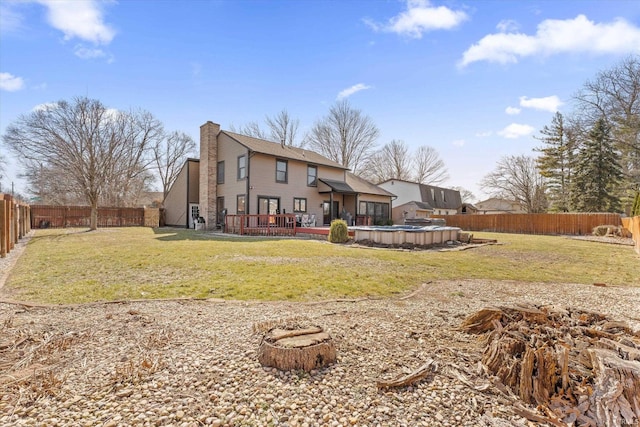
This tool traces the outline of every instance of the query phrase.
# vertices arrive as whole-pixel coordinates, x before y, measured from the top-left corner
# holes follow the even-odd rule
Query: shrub
[[[328,235],[328,240],[332,243],[344,243],[349,241],[347,224],[344,220],[338,219],[331,221],[329,236]]]
[[[595,236],[604,236],[611,235],[620,236],[621,234],[621,228],[617,226],[613,225],[601,225],[596,227],[592,230],[592,234]]]

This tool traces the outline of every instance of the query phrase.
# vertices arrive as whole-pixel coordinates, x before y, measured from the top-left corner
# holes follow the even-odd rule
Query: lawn
[[[424,282],[453,279],[513,280],[522,282],[603,283],[609,285],[640,286],[640,262],[632,247],[575,240],[562,237],[480,233],[474,233],[476,237],[497,239],[500,244],[453,252],[423,251],[404,251],[363,248],[311,240],[266,238],[218,237],[184,229],[110,228],[89,232],[83,229],[37,230],[9,277],[2,292],[14,299],[53,303],[73,303],[103,300],[186,297],[252,300],[318,300],[344,297],[387,296],[409,291]]]

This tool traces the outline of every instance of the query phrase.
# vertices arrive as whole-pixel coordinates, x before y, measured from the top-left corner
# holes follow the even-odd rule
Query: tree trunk
[[[275,367],[282,370],[296,370],[300,369],[308,372],[314,369],[318,369],[333,364],[336,360],[336,349],[331,336],[320,327],[312,326],[303,328],[289,329],[272,329],[264,337],[259,349],[258,359],[263,366]]]
[[[92,231],[97,229],[98,225],[98,206],[97,201],[93,202],[93,200],[91,204],[90,225],[90,230]]]

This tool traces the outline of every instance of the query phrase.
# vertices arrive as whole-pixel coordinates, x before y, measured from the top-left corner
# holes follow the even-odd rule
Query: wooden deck
[[[299,235],[328,236],[329,232],[329,227],[302,227],[297,224],[295,214],[257,215],[250,215],[227,215],[225,218],[224,232],[234,234],[258,236],[294,236]],[[353,238],[354,232],[349,230],[349,236]]]
[[[274,215],[261,214],[257,215],[227,215],[225,218],[224,232],[234,234],[264,236],[295,236],[296,232],[296,217],[292,214],[278,214]]]

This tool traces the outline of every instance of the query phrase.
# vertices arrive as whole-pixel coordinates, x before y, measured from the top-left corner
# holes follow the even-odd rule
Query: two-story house
[[[405,219],[427,218],[432,215],[453,215],[457,213],[462,204],[461,199],[460,192],[456,190],[401,180],[395,179],[391,179],[377,185],[378,186],[396,195],[392,214],[393,222],[397,224],[403,224]]]
[[[164,201],[166,225],[193,227],[194,218],[202,217],[205,221],[205,228],[212,229],[221,223],[224,214],[267,214],[288,213],[312,216],[317,226],[328,225],[333,219],[346,216],[355,219],[369,215],[375,221],[388,221],[391,216],[391,201],[393,194],[350,173],[347,168],[315,152],[221,130],[218,124],[207,122],[200,128],[200,159],[190,159],[186,162]]]

